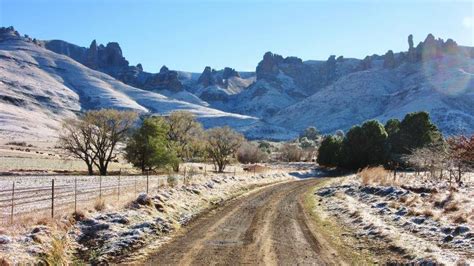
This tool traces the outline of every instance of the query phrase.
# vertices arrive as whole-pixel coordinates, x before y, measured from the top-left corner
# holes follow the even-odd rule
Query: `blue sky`
[[[142,63],[145,70],[155,72],[164,64],[173,69],[200,72],[208,65],[217,69],[229,66],[244,71],[253,71],[267,50],[286,56],[291,55],[304,59],[327,59],[331,54],[362,58],[369,54],[383,54],[389,49],[400,51],[407,49],[407,36],[412,33],[416,44],[432,32],[437,37],[455,39],[459,44],[474,46],[474,1],[264,1],[201,1],[89,0],[54,1],[50,0],[0,0],[0,21],[2,26],[13,26],[22,33],[40,39],[61,39],[86,47],[94,38],[100,43],[118,41],[126,58],[133,64]]]

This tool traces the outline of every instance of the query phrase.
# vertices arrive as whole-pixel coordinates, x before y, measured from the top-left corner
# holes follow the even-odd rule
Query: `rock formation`
[[[162,66],[159,73],[155,74],[148,78],[143,87],[150,90],[167,90],[175,92],[181,91],[183,89],[183,85],[179,80],[177,71],[169,70],[166,66]]]
[[[386,68],[390,68],[390,69],[395,67],[396,65],[396,63],[393,51],[392,50],[388,50],[386,54],[384,56],[384,60],[383,67]]]

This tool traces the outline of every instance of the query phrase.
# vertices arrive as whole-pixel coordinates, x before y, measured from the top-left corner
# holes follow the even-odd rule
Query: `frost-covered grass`
[[[197,175],[185,185],[181,182],[174,187],[164,185],[152,190],[148,195],[140,194],[119,205],[111,206],[106,199],[104,209],[97,211],[92,208],[81,210],[80,214],[72,215],[72,211],[66,211],[50,222],[44,222],[39,225],[16,225],[0,231],[0,257],[10,262],[17,263],[36,262],[48,252],[54,239],[52,236],[66,236],[69,254],[76,254],[76,261],[83,261],[92,263],[109,262],[120,262],[129,263],[146,258],[147,254],[166,242],[171,232],[189,222],[191,218],[203,211],[223,201],[247,192],[253,188],[272,183],[290,180],[295,178],[278,169],[255,175],[238,171],[237,173]],[[74,221],[73,217],[79,220]]]
[[[378,241],[404,258],[405,261],[415,262],[432,261],[448,264],[463,262],[473,263],[474,257],[473,249],[474,211],[474,183],[472,179],[473,173],[468,174],[463,185],[451,184],[444,180],[433,180],[426,175],[420,176],[410,173],[398,173],[397,179],[387,182],[377,182],[378,179],[384,181],[387,177],[374,178],[375,170],[370,173],[369,178],[366,173],[345,178],[339,178],[324,188],[318,190],[315,195],[320,200],[322,208],[327,216],[334,217],[341,223],[354,231],[354,237]],[[384,176],[386,172],[378,171]]]

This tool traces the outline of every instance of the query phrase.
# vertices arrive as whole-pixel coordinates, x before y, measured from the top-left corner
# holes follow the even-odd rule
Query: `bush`
[[[392,121],[389,125],[387,121],[387,128],[391,134],[389,146],[391,147],[391,152],[395,154],[409,154],[414,150],[432,144],[434,144],[442,140],[442,135],[434,124],[431,122],[429,114],[426,112],[414,112],[406,115],[399,125],[396,121]]]
[[[331,167],[337,166],[342,146],[342,138],[335,136],[326,136],[322,142],[318,152],[317,162],[319,165]]]
[[[387,155],[386,146],[387,134],[384,127],[376,120],[366,121],[362,126],[355,126],[351,128],[344,139],[338,166],[341,166],[347,169],[360,169],[367,166],[372,166],[384,164],[386,161]]]
[[[291,162],[300,162],[303,156],[303,151],[297,144],[285,143],[281,148],[280,150],[281,154],[280,156],[282,161]]]
[[[244,164],[253,163],[257,163],[265,161],[268,159],[268,155],[257,146],[249,142],[244,142],[238,150],[237,153],[237,158],[239,162]]]
[[[97,211],[101,211],[105,209],[105,201],[103,199],[99,198],[97,198],[94,204],[94,209]]]
[[[393,179],[390,178],[389,174],[390,173],[381,166],[377,167],[372,167],[368,168],[368,167],[365,168],[357,174],[361,177],[361,180],[362,184],[367,185],[373,184],[382,185],[389,185],[392,183]]]

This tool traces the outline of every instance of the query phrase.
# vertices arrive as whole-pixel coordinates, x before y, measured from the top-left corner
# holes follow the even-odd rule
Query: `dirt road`
[[[204,215],[185,228],[181,234],[165,245],[147,262],[151,265],[212,265],[261,264],[272,265],[277,264],[281,265],[338,264],[343,263],[336,260],[336,254],[313,229],[302,206],[304,193],[319,181],[315,179],[282,183],[261,189],[247,196],[236,199]]]

